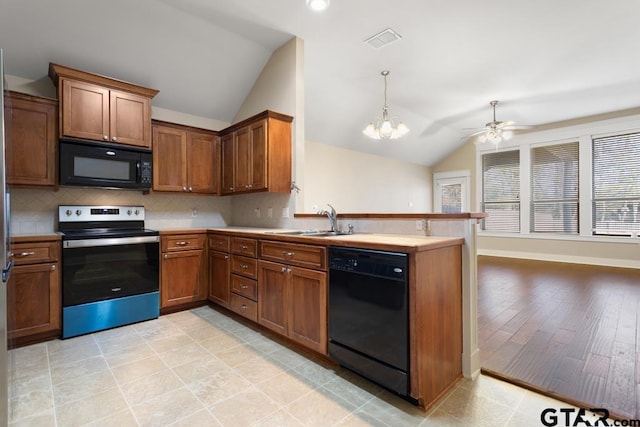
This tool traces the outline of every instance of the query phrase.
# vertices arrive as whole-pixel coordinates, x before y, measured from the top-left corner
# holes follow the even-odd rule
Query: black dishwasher
[[[330,275],[329,280],[329,356],[341,365],[403,396],[408,396],[409,391],[408,294],[408,255],[403,253],[336,247],[331,246],[329,250]]]

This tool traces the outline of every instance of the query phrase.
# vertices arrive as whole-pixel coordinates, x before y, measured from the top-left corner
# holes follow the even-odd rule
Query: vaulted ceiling
[[[330,8],[321,13],[310,12],[303,0],[4,0],[0,6],[0,46],[5,52],[5,72],[32,80],[46,79],[49,61],[159,89],[153,104],[166,109],[231,122],[272,52],[295,36],[304,40],[305,94],[305,139],[432,166],[465,142],[466,128],[479,128],[491,119],[490,100],[499,99],[497,119],[537,125],[640,106],[640,25],[640,3],[636,0],[537,0],[457,0],[332,0]],[[399,116],[412,131],[405,138],[392,141],[372,141],[360,133],[364,126],[382,113],[383,83],[380,71],[389,70],[388,103],[391,116]],[[388,27],[403,36],[398,41],[376,50],[363,41]]]

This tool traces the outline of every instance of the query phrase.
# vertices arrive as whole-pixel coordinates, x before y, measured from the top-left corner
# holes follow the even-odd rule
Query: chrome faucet
[[[316,213],[319,215],[326,215],[330,222],[332,232],[337,232],[338,230],[337,219],[337,214],[335,209],[329,204],[326,205],[330,208],[330,211],[326,210],[320,210]]]

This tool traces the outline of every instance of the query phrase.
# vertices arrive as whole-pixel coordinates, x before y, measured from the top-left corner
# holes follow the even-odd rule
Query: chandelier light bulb
[[[314,11],[322,11],[328,8],[330,3],[330,0],[306,0],[306,3],[309,8]]]

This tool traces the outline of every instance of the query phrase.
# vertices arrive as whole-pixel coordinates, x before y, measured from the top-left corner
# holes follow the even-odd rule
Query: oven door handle
[[[74,240],[63,241],[63,248],[82,248],[91,247],[110,246],[136,244],[155,243],[160,241],[160,236],[137,236],[135,237],[103,238]]]

